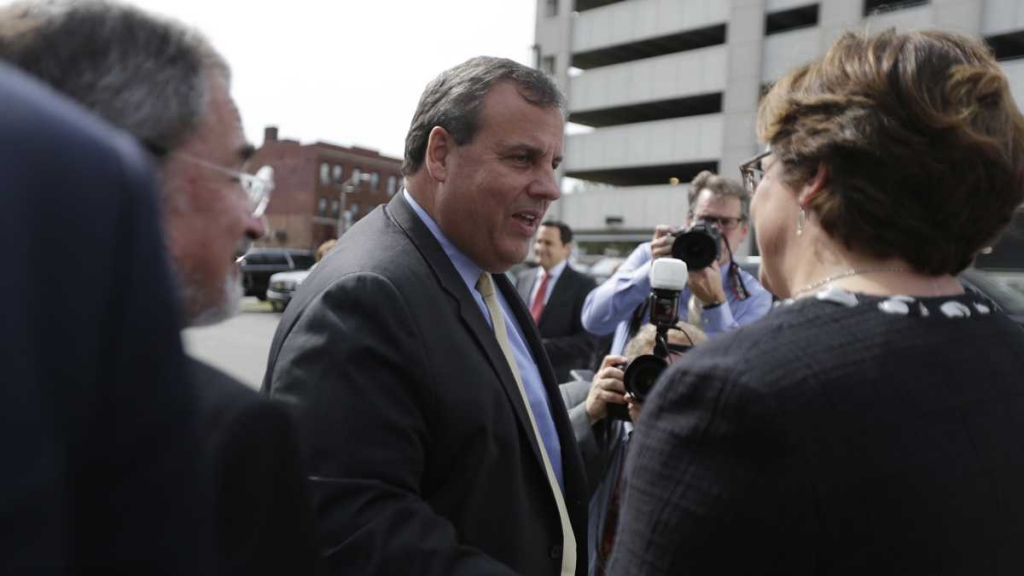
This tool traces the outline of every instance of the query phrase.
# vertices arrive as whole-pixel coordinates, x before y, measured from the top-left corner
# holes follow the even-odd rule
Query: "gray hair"
[[[637,332],[627,343],[622,355],[627,357],[631,362],[640,355],[651,354],[654,349],[657,333],[657,327],[649,323],[641,327]],[[706,341],[707,337],[705,332],[696,326],[683,321],[678,321],[676,327],[685,333],[694,346],[698,346]]]
[[[745,220],[749,219],[751,195],[740,182],[715,174],[707,170],[703,170],[691,181],[688,193],[689,211],[692,217],[695,207],[697,198],[703,189],[707,189],[717,196],[734,197],[741,201],[741,217]]]
[[[550,77],[541,72],[508,59],[482,56],[473,58],[442,73],[427,85],[421,97],[406,138],[402,175],[409,176],[414,174],[423,163],[430,131],[436,126],[444,128],[460,146],[470,143],[479,129],[479,115],[483,100],[491,87],[500,81],[510,81],[515,84],[523,98],[534,105],[542,107],[556,107],[564,111],[564,97]]]
[[[208,73],[229,81],[229,67],[200,33],[178,23],[154,16],[129,6],[98,0],[49,0],[34,2],[19,2],[0,9],[0,58],[36,76],[114,125],[124,129],[156,152],[173,150],[198,129],[209,99]]]

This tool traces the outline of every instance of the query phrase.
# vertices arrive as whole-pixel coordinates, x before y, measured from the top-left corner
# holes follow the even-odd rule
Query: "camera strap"
[[[644,322],[647,315],[650,298],[645,298],[642,304],[637,306],[632,315],[629,326],[626,342],[629,342],[637,333]]]

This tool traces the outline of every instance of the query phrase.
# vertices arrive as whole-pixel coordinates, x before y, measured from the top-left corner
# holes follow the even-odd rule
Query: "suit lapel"
[[[495,373],[514,411],[520,426],[526,435],[538,464],[543,468],[538,439],[534,434],[518,385],[492,330],[485,320],[474,298],[437,240],[400,193],[395,196],[387,207],[388,214],[409,237],[414,245],[434,272],[443,290],[456,301],[461,320],[482,350]],[[492,278],[501,289],[511,307],[515,310],[520,326],[524,327],[518,311],[523,306],[516,296],[515,291],[504,274],[493,274]],[[542,377],[546,379],[543,369],[551,370],[549,366],[541,366]],[[537,349],[531,341],[530,345],[536,359]]]

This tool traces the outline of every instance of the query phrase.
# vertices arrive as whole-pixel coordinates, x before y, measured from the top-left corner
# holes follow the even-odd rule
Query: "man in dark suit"
[[[536,269],[524,271],[517,279],[517,290],[529,308],[541,334],[543,343],[559,382],[570,380],[570,369],[590,369],[596,339],[583,328],[581,318],[583,304],[588,294],[596,285],[593,279],[575,270],[569,265],[568,258],[572,249],[572,230],[567,224],[553,220],[543,222],[538,231],[533,250],[538,265]]]
[[[199,445],[194,389],[186,378],[178,328],[178,309],[157,218],[156,193],[149,162],[134,142],[27,76],[0,63],[0,242],[5,256],[0,296],[5,304],[0,353],[4,374],[0,394],[0,440],[5,472],[0,477],[0,574],[213,574],[208,503],[195,453]]]
[[[0,57],[27,70],[128,132],[149,148],[159,162],[166,240],[184,307],[184,325],[210,324],[231,316],[237,308],[242,291],[235,252],[265,232],[260,219],[272,183],[243,172],[243,166],[252,149],[244,140],[239,115],[229,93],[229,66],[198,32],[123,5],[87,2],[17,3],[0,9]],[[187,372],[198,385],[203,447],[215,497],[219,572],[226,574],[310,573],[316,556],[295,431],[286,407],[269,401],[228,376],[200,362],[191,359]]]
[[[322,549],[332,574],[581,576],[585,574],[586,480],[553,373],[530,315],[503,273],[524,258],[548,205],[560,196],[554,173],[561,159],[564,125],[561,94],[546,75],[509,60],[480,56],[443,73],[425,88],[406,140],[405,164],[406,190],[356,224],[305,281],[282,318],[272,346],[264,390],[300,399]]]

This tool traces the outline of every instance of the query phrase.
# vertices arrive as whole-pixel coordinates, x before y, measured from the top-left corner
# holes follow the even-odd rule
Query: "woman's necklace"
[[[793,297],[797,297],[836,280],[852,276],[872,273],[885,272],[905,272],[907,269],[903,267],[885,266],[869,267],[860,269],[852,268],[812,283],[797,291]]]

